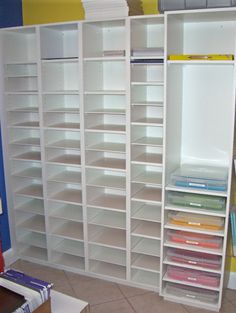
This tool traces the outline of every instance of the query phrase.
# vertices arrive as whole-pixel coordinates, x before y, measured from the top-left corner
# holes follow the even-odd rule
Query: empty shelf
[[[114,169],[121,170],[125,170],[126,161],[124,159],[106,158],[102,158],[95,161],[89,163],[88,165],[91,166],[101,168]]]
[[[83,224],[78,222],[75,222],[69,221],[59,226],[53,226],[52,224],[52,230],[53,228],[52,234],[73,239],[79,240],[83,240]]]
[[[29,186],[28,186],[16,191],[16,194],[21,195],[29,196],[37,198],[43,198],[43,190],[42,185],[38,184],[33,184]]]
[[[87,181],[87,185],[92,186],[106,187],[110,187],[120,189],[125,189],[126,187],[126,177],[122,176],[108,175],[104,175],[99,177],[98,177]]]
[[[81,221],[83,220],[82,213],[82,208],[83,207],[79,206],[63,205],[56,209],[54,209],[50,215],[51,217],[55,217],[67,220]]]
[[[92,243],[98,243],[107,246],[121,248],[125,249],[126,247],[126,232],[123,230],[117,229],[113,229],[92,225],[91,224],[89,231],[89,242]]]
[[[40,138],[29,137],[29,138],[22,139],[20,140],[12,141],[11,144],[22,145],[38,146],[40,146]]]
[[[53,248],[54,251],[57,251],[63,253],[70,254],[76,256],[84,257],[84,246],[82,242],[68,239],[63,239],[62,241],[55,246]]]
[[[109,263],[97,261],[90,261],[90,271],[95,273],[111,277],[115,277],[121,279],[125,279],[126,277],[126,270],[125,266],[116,265]]]
[[[100,125],[99,125],[87,128],[87,130],[93,130],[100,131],[105,132],[103,131],[110,132],[125,132],[125,125],[121,125],[109,124],[105,125],[107,124],[102,124]]]
[[[161,193],[162,195],[161,189],[154,188],[150,187],[144,187],[132,196],[133,201],[134,200],[137,200],[155,202],[160,202],[161,200]]]
[[[137,225],[132,231],[132,235],[139,236],[143,237],[150,238],[160,239],[161,233],[161,227],[160,223],[151,222],[147,221],[140,221]]]
[[[132,268],[141,269],[142,269],[159,273],[160,269],[160,261],[159,257],[157,257],[146,255],[139,255],[133,259],[131,266]]]
[[[29,168],[22,171],[20,171],[12,173],[13,176],[25,177],[34,178],[41,178],[42,176],[42,169],[38,167],[29,167]]]
[[[25,248],[21,250],[20,249],[20,253],[23,257],[27,257],[35,259],[44,261],[48,261],[47,254],[47,250],[43,248],[30,246],[26,248]]]
[[[47,147],[57,148],[74,149],[79,150],[80,148],[80,141],[76,140],[68,139],[63,139],[65,140],[61,140],[48,144],[47,143]]]
[[[125,266],[126,264],[126,253],[123,251],[119,249],[109,248],[101,246],[97,246],[93,245],[89,256],[89,259],[94,260],[101,261],[118,265]]]
[[[58,200],[60,201],[73,203],[80,204],[82,201],[82,195],[81,190],[76,189],[72,189],[66,188],[65,189],[59,192],[52,194],[54,195],[49,196],[50,199],[54,200]]]
[[[23,222],[17,224],[19,225],[16,226],[23,228],[24,228],[35,231],[43,233],[45,233],[45,220],[43,216],[41,216],[37,215],[30,218]]]
[[[67,154],[63,155],[49,159],[48,161],[51,162],[64,164],[75,165],[79,165],[81,164],[81,160],[80,155],[72,155]]]
[[[89,219],[88,223],[91,224],[97,225],[104,226],[121,229],[125,229],[126,227],[126,218],[125,214],[121,215],[114,215],[114,212],[105,211],[107,212],[102,212],[98,214],[94,217],[90,219]]]
[[[66,254],[61,254],[57,252],[54,252],[52,258],[53,263],[54,263],[68,267],[78,269],[84,270],[85,267],[84,262],[84,258],[77,256]]]
[[[46,235],[44,234],[33,232],[32,231],[27,233],[22,236],[17,237],[19,242],[20,242],[33,246],[42,248],[46,248]]]
[[[74,129],[72,130],[78,129],[79,131],[80,127],[80,124],[78,123],[71,123],[67,122],[69,123],[63,122],[65,123],[57,123],[48,125],[47,127],[52,128],[57,128],[70,129]]]
[[[95,108],[95,109],[88,111],[84,112],[87,114],[113,114],[111,115],[116,114],[120,115],[121,114],[125,114],[126,112],[126,110],[124,109],[102,108]]]
[[[155,273],[142,270],[138,270],[134,269],[135,273],[132,276],[132,281],[139,283],[143,285],[147,285],[152,286],[158,288],[159,286],[159,275],[157,272],[155,275]]]
[[[155,146],[162,146],[163,144],[163,140],[162,138],[154,137],[143,137],[135,140],[133,140],[132,144],[146,145]]]
[[[151,172],[146,171],[148,172],[144,172],[136,176],[132,179],[132,182],[139,183],[150,184],[157,185],[161,186],[162,182],[162,173],[153,172],[149,171]]]
[[[73,183],[77,183],[77,184],[81,183],[81,173],[79,172],[68,171],[64,171],[58,174],[48,178],[48,181],[62,182]]]
[[[90,145],[86,147],[86,150],[102,151],[117,152],[125,152],[125,144],[119,143],[105,142],[101,142],[103,143],[93,144],[95,145]]]
[[[24,153],[13,156],[12,158],[22,160],[40,161],[41,161],[41,153],[37,151],[30,151],[25,153]]]
[[[140,253],[143,254],[152,256],[156,256],[159,257],[160,255],[160,249],[159,242],[158,240],[150,239],[142,238],[144,239],[139,240],[136,245],[132,248],[132,252]]]
[[[151,205],[145,204],[135,212],[132,216],[133,219],[146,220],[146,221],[161,222],[161,207],[155,205]]]
[[[142,163],[150,165],[157,165],[157,164],[161,165],[162,163],[162,154],[150,153],[144,153],[142,154],[137,156],[133,158],[132,163]]]
[[[26,202],[26,203],[18,205],[15,208],[15,210],[17,210],[25,212],[34,213],[40,215],[44,215],[44,207],[43,200],[37,199],[33,199],[31,200]]]
[[[117,210],[121,211],[125,211],[126,207],[126,197],[124,196],[109,194],[105,194],[104,192],[104,194],[94,199],[88,199],[88,205],[103,208],[108,208]]]
[[[24,127],[29,128],[38,128],[39,126],[39,122],[37,121],[31,121],[33,122],[28,121],[26,122],[17,123],[10,126],[15,127],[21,127],[26,128]]]
[[[161,118],[142,118],[132,121],[132,124],[134,125],[138,124],[136,125],[144,125],[142,124],[147,125],[152,124],[163,125],[163,119]]]

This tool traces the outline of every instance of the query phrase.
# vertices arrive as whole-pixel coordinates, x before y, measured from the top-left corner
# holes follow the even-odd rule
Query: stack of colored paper
[[[233,253],[235,257],[236,255],[236,206],[232,207],[230,214],[231,228],[232,237],[233,249]]]
[[[124,17],[128,16],[129,10],[129,8],[126,0],[82,0],[84,8],[85,14],[85,19],[90,20],[101,20],[105,19],[114,18]]]

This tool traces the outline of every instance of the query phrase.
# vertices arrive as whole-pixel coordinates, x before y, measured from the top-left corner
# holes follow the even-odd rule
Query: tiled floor
[[[12,268],[20,270],[28,274],[54,283],[54,289],[61,292],[80,299],[90,303],[91,313],[210,313],[206,310],[202,310],[178,304],[165,301],[155,293],[141,289],[129,287],[122,285],[88,277],[61,270],[54,269],[24,261],[18,261],[12,265]],[[224,295],[221,313],[236,313],[236,291],[230,290],[225,290]]]

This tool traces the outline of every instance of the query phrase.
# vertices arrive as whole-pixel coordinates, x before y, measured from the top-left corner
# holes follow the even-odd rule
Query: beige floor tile
[[[213,313],[213,311],[208,310],[195,307],[184,305],[185,309],[190,313]]]
[[[123,295],[127,298],[139,295],[141,295],[151,292],[149,291],[144,289],[136,288],[124,285],[118,284],[118,286],[120,289]]]
[[[229,300],[232,301],[236,300],[236,290],[229,289],[225,289],[223,295],[225,297]]]
[[[65,271],[67,272],[65,272],[68,279],[72,284],[77,284],[83,282],[85,282],[93,280],[94,278],[84,275],[82,275],[71,272]]]
[[[123,300],[115,301],[113,301],[97,305],[91,306],[90,309],[90,313],[135,313],[130,304],[124,299]]]
[[[188,313],[188,311],[181,305],[162,300],[160,296],[155,293],[150,293],[146,294],[129,298],[128,299],[128,300],[131,304],[136,312],[139,313]]]
[[[220,312],[221,313],[235,313],[236,311],[236,307],[230,302],[224,302],[222,305]]]
[[[124,297],[117,285],[114,283],[107,282],[99,279],[90,278],[89,280],[85,281],[81,280],[77,278],[77,279],[70,280],[70,283],[75,293],[76,297],[87,302],[91,305],[99,304],[111,301],[117,300],[124,299]]]

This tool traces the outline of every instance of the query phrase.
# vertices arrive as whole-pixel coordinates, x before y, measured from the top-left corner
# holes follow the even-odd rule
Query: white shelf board
[[[26,258],[31,258],[37,260],[48,261],[47,252],[47,250],[43,248],[35,247],[31,246],[27,246],[29,247],[20,250],[20,256],[21,254],[23,258],[28,257]]]
[[[52,229],[52,234],[60,236],[65,238],[79,240],[83,240],[83,227],[82,223],[72,221],[68,221],[63,224],[59,226],[53,226]]]
[[[123,230],[117,229],[103,228],[102,230],[96,231],[97,227],[93,225],[93,229],[95,229],[95,231],[91,233],[89,230],[89,243],[96,243],[101,244],[108,247],[116,248],[121,248],[125,249],[126,247],[126,232]]]
[[[125,214],[121,215],[115,215],[111,212],[108,211],[99,213],[94,217],[89,219],[88,222],[90,224],[110,227],[120,229],[126,229],[126,218]]]
[[[125,133],[126,128],[125,125],[106,124],[102,124],[100,125],[92,126],[86,129],[87,132],[94,132],[98,133],[100,132],[105,133],[103,132],[116,133]]]
[[[80,94],[79,90],[66,90],[60,89],[62,90],[49,90],[51,91],[47,90],[47,91],[45,90],[41,93],[44,95],[78,95]]]
[[[165,241],[164,244],[165,247],[176,248],[191,251],[201,252],[209,254],[218,255],[222,256],[223,252],[222,249],[216,249],[202,248],[197,246],[184,244],[177,244],[167,241]]]
[[[164,86],[164,82],[162,81],[146,81],[140,82],[142,81],[132,81],[131,84],[133,86]]]
[[[160,271],[160,261],[159,257],[157,257],[146,255],[139,255],[132,261],[131,266],[131,268],[146,270],[155,273],[159,273]]]
[[[160,239],[161,233],[161,227],[160,223],[151,222],[147,221],[140,221],[137,226],[132,229],[131,234],[133,236],[137,236],[145,238],[156,239]]]
[[[93,179],[88,179],[87,181],[87,185],[89,186],[108,187],[114,188],[117,189],[122,189],[122,190],[126,188],[126,177],[124,176],[106,175],[102,175],[104,176],[96,177]]]
[[[72,149],[79,150],[80,148],[80,141],[76,140],[68,139],[64,139],[66,140],[61,140],[53,142],[49,144],[47,144],[47,147],[56,148]]]
[[[134,106],[152,106],[159,107],[163,107],[163,101],[135,101],[137,102],[132,102],[131,105]]]
[[[53,263],[65,266],[69,268],[74,268],[78,270],[79,269],[84,270],[85,268],[84,262],[84,258],[77,256],[66,254],[59,254],[55,256],[54,254],[52,257],[52,261]],[[56,253],[58,253],[57,251]]]
[[[126,162],[124,159],[106,158],[105,157],[100,159],[99,159],[89,163],[88,165],[91,167],[100,168],[108,169],[112,169],[116,170],[125,171],[125,168]]]
[[[160,257],[160,253],[159,240],[152,240],[144,238],[138,241],[138,243],[130,250],[133,252],[151,256]]]
[[[15,176],[23,177],[28,178],[42,178],[42,169],[39,167],[28,167],[28,168],[22,171],[13,172],[12,175]]]
[[[140,220],[156,222],[161,222],[161,207],[160,207],[156,205],[152,205],[144,204],[131,216],[132,219],[136,219]]]
[[[70,203],[75,204],[81,204],[82,202],[82,194],[81,190],[69,188],[65,188],[64,190],[57,192],[51,195],[49,195],[49,199],[54,200]]]
[[[69,220],[73,221],[82,222],[83,218],[82,213],[82,208],[79,206],[67,207],[66,205],[64,206],[53,210],[50,214],[51,217],[61,218],[62,219]]]
[[[17,227],[25,228],[26,229],[41,233],[45,233],[45,220],[43,216],[36,215],[28,219],[23,222],[19,223],[17,223]]]
[[[33,106],[25,106],[27,107],[20,106],[22,107],[8,108],[5,110],[8,112],[31,112],[36,113],[40,110],[39,109],[36,105],[35,107]]]
[[[48,57],[48,59],[46,58],[41,60],[41,61],[43,64],[52,63],[74,63],[76,65],[78,62],[78,57],[72,57],[68,58],[53,58],[49,59]]]
[[[135,120],[131,122],[132,125],[151,126],[163,126],[163,119],[159,118],[154,118],[155,117],[151,118],[142,118]]]
[[[78,241],[67,239],[62,239],[57,245],[52,248],[55,252],[56,251],[63,253],[70,254],[75,256],[84,257],[84,250],[83,243],[82,243]]]
[[[40,146],[40,138],[34,138],[31,137],[27,138],[19,140],[12,141],[10,142],[11,144],[20,145],[25,145],[36,146]]]
[[[66,170],[60,173],[55,175],[48,178],[48,181],[71,183],[76,184],[80,184],[81,182],[81,173],[76,171],[68,170],[70,171]]]
[[[187,227],[174,225],[170,223],[166,223],[164,226],[165,229],[171,229],[176,230],[187,231],[202,234],[214,235],[217,236],[224,237],[224,230],[220,230],[216,231],[215,230],[199,229],[195,227]]]
[[[114,277],[121,279],[126,279],[126,270],[125,266],[122,266],[108,263],[104,262],[96,261],[90,261],[90,271],[96,273],[103,275],[103,276]]]
[[[116,55],[118,56],[113,55],[115,56],[110,56],[94,57],[86,57],[82,59],[86,62],[87,62],[102,61],[100,62],[111,61],[125,61],[125,56]]]
[[[141,145],[155,146],[162,147],[163,145],[163,138],[153,137],[143,137],[132,141],[132,143],[130,144]]]
[[[162,165],[162,154],[150,153],[144,153],[135,157],[133,157],[131,162],[134,164],[140,164],[157,165]]]
[[[26,234],[25,234],[22,236],[17,236],[17,240],[22,243],[37,247],[46,249],[47,248],[46,241],[46,235],[39,233],[34,232],[30,232]]]
[[[124,95],[126,94],[126,90],[87,90],[83,93],[86,95]]]
[[[48,109],[47,108],[45,109],[44,110],[45,113],[63,113],[78,114],[80,113],[80,109],[79,108],[69,107],[58,107],[60,106]]]
[[[87,111],[85,107],[85,113],[88,114],[106,114],[117,115],[115,114],[120,115],[125,115],[126,113],[125,107],[124,109],[112,108],[98,108],[90,109],[90,111]]]
[[[96,207],[100,208],[113,209],[119,211],[125,211],[126,209],[126,197],[124,196],[109,194],[105,193],[100,196],[94,199],[88,199],[87,201],[87,205]]]
[[[161,187],[162,185],[162,172],[159,173],[155,172],[147,171],[140,174],[139,174],[133,178],[131,180],[132,183],[140,183],[156,185]]]
[[[56,163],[69,165],[71,164],[75,165],[79,165],[81,164],[81,160],[80,155],[75,155],[65,154],[63,155],[62,155],[55,157],[49,159],[48,161],[52,163]]]
[[[99,143],[87,146],[86,149],[86,150],[97,151],[102,151],[117,152],[124,153],[126,148],[125,145],[125,144],[120,143],[106,142],[103,142]]]
[[[37,151],[30,151],[28,152],[19,154],[12,156],[12,158],[22,160],[37,161],[41,161],[41,153]]]
[[[160,203],[161,201],[162,192],[161,189],[150,187],[145,187],[143,188],[134,194],[132,196],[132,200],[136,200],[148,202],[155,202]]]
[[[173,279],[168,277],[168,276],[166,272],[163,278],[164,281],[166,281],[179,284],[183,284],[187,286],[198,287],[198,288],[202,288],[215,291],[219,291],[219,287],[213,287],[205,285],[199,284],[193,282],[189,282],[184,280],[179,280]]]
[[[39,122],[37,121],[29,121],[25,122],[20,122],[10,125],[10,127],[15,128],[37,128],[38,130],[39,126]]]
[[[226,215],[225,211],[220,210],[216,210],[206,209],[199,207],[201,208],[196,207],[184,206],[181,207],[176,205],[171,204],[167,204],[165,207],[165,210],[169,210],[182,212],[186,212],[206,215],[210,216],[214,216],[225,217]]]
[[[221,270],[216,270],[204,267],[197,266],[193,264],[182,263],[174,262],[173,262],[167,259],[169,258],[167,257],[166,256],[163,262],[165,264],[179,267],[184,268],[193,269],[207,272],[212,273],[214,273],[221,274]]]
[[[18,210],[24,212],[30,213],[34,213],[40,215],[44,215],[44,211],[43,200],[36,199],[32,199],[24,204],[19,205],[19,204],[16,205],[15,210]]]
[[[232,66],[234,65],[234,61],[232,60],[168,60],[167,63],[169,65],[179,64],[186,65],[220,65],[228,65]]]
[[[78,130],[79,132],[80,128],[80,124],[78,123],[67,122],[66,124],[66,122],[62,123],[58,122],[60,123],[51,124],[44,127],[46,128],[55,129],[59,129],[74,130],[72,131]]]
[[[201,194],[206,195],[210,195],[223,197],[227,197],[227,191],[215,191],[203,189],[195,188],[179,187],[168,184],[165,189],[168,191],[178,191],[188,193]]]
[[[38,184],[33,184],[31,185],[18,190],[15,193],[18,195],[22,195],[37,198],[42,199],[43,197],[43,189],[42,185]]]
[[[113,248],[112,253],[108,253],[105,247],[98,247],[97,245],[96,249],[97,250],[93,249],[89,256],[89,259],[92,260],[100,261],[117,265],[125,266],[126,264],[126,256],[125,252],[118,249],[114,249]]]

